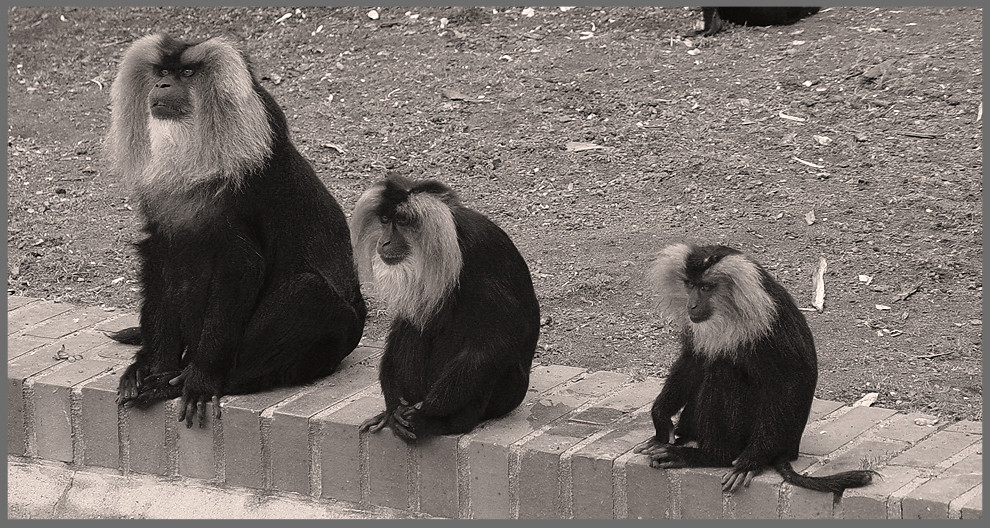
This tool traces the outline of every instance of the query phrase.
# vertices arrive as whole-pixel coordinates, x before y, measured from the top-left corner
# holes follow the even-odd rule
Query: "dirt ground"
[[[817,339],[820,373],[817,397],[849,403],[876,391],[878,406],[936,414],[941,420],[982,419],[982,11],[978,8],[828,8],[791,26],[736,28],[710,38],[683,38],[702,17],[698,8],[380,8],[374,20],[364,8],[11,8],[8,13],[8,293],[136,312],[139,300],[134,250],[140,220],[119,177],[108,172],[99,146],[109,122],[108,91],[122,53],[130,41],[159,30],[190,41],[226,33],[244,45],[266,87],[287,112],[295,142],[348,212],[362,191],[389,171],[443,180],[507,231],[529,262],[545,319],[536,361],[664,376],[676,353],[675,329],[657,318],[642,275],[661,246],[678,241],[727,244],[751,253],[787,287],[802,306],[811,306],[813,270],[826,259],[824,312],[805,312]],[[366,337],[382,338],[388,326],[382,304],[373,298]],[[589,150],[568,150],[570,142],[592,144]]]

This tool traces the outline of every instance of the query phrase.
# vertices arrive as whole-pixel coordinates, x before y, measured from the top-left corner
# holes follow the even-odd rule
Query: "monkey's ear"
[[[448,186],[436,180],[429,179],[417,182],[410,192],[417,193],[426,193],[439,200],[448,206],[453,206],[460,205],[460,201],[458,195]]]

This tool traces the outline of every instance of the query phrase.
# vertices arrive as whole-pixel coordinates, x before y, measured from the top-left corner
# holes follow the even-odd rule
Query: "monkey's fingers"
[[[675,468],[686,467],[687,465],[685,461],[681,456],[671,449],[663,449],[657,453],[650,456],[651,460],[650,465],[655,468],[662,468],[666,469]]]
[[[411,429],[411,423],[409,419],[412,415],[406,409],[400,406],[396,408],[393,412],[392,416],[392,420],[403,427],[407,429]]]
[[[196,403],[194,399],[184,394],[180,400],[180,414],[178,418],[178,422],[186,421],[186,427],[191,429],[192,421],[195,411]]]
[[[639,447],[634,450],[635,453],[652,456],[658,454],[667,449],[668,445],[655,437],[650,439],[647,443]]]
[[[359,432],[369,432],[375,433],[381,430],[387,424],[386,413],[383,411],[377,415],[364,421],[359,427]]]
[[[722,488],[723,492],[733,492],[738,487],[739,483],[742,479],[740,477],[740,473],[734,471],[730,471],[723,474],[721,480]]]
[[[184,382],[187,376],[187,371],[184,370],[176,376],[168,381],[169,385],[175,386],[179,384]]]
[[[740,470],[733,470],[722,476],[722,487],[723,491],[733,493],[740,489],[742,487],[748,487],[758,472],[754,471]]]
[[[404,419],[411,419],[418,411],[422,409],[423,402],[418,402],[417,404],[410,406],[400,407],[396,409],[396,413],[401,415]]]
[[[416,440],[416,434],[409,428],[396,421],[395,421],[390,424],[390,427],[394,433],[402,439],[407,442]]]
[[[150,374],[150,368],[145,367],[141,367],[136,369],[134,377],[135,379],[135,387],[139,392],[142,387],[144,378]]]
[[[206,428],[206,397],[204,396],[199,399],[196,404],[197,411],[199,424],[200,428]]]

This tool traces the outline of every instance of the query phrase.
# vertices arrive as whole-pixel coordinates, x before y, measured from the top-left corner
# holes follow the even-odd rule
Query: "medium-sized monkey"
[[[332,372],[360,341],[366,315],[343,211],[290,140],[285,115],[269,93],[258,83],[245,56],[226,40],[219,38],[189,44],[161,34],[139,38],[125,53],[111,90],[112,121],[106,145],[115,172],[129,183],[139,201],[146,237],[137,244],[143,297],[139,328],[124,329],[110,337],[142,347],[123,374],[118,389],[118,402],[145,405],[163,399],[181,397],[179,420],[191,425],[195,413],[204,424],[206,402],[214,401],[214,413],[219,413],[219,396],[307,382]]]
[[[704,26],[699,33],[704,36],[711,36],[725,29],[727,22],[739,25],[764,26],[773,25],[787,25],[818,12],[820,7],[793,7],[770,6],[766,7],[702,7]]]
[[[658,307],[660,314],[682,324],[681,350],[651,411],[657,435],[636,451],[650,456],[652,467],[733,467],[722,479],[723,491],[737,491],[768,467],[775,468],[788,483],[814,490],[836,492],[869,484],[877,473],[870,470],[849,471],[823,477],[811,477],[796,473],[789,462],[797,458],[801,439],[810,411],[818,375],[816,352],[811,330],[789,293],[760,265],[737,250],[723,246],[692,246],[681,244],[665,247],[647,275],[659,294]],[[681,410],[676,429],[670,419]],[[683,445],[695,440],[697,447]],[[672,431],[676,439],[670,444]]]
[[[482,214],[464,206],[450,188],[436,180],[413,180],[392,174],[364,193],[357,203],[352,218],[352,240],[360,270],[371,268],[381,296],[386,300],[392,321],[380,367],[380,381],[386,405],[385,411],[363,423],[360,430],[376,432],[387,426],[406,442],[434,435],[467,433],[481,421],[505,415],[519,405],[527,392],[532,362],[539,334],[539,308],[528,266],[506,233]]]

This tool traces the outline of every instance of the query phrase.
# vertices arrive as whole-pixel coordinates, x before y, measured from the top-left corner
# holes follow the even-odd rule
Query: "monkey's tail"
[[[142,345],[142,335],[139,327],[131,327],[115,332],[104,332],[104,334],[114,340],[124,344],[133,345]]]
[[[874,477],[882,478],[875,470],[860,470],[848,471],[821,477],[813,477],[800,474],[795,472],[789,461],[783,459],[777,461],[774,465],[775,469],[780,473],[785,482],[801,487],[817,491],[840,493],[845,489],[865,486],[871,483]]]

